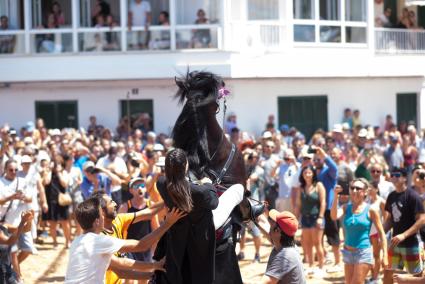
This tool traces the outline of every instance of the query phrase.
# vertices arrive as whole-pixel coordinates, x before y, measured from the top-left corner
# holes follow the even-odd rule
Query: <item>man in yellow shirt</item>
[[[104,228],[102,232],[103,234],[121,239],[127,239],[127,232],[130,225],[141,221],[149,220],[159,211],[165,207],[163,202],[153,205],[153,207],[144,209],[133,213],[117,213],[117,204],[104,192],[100,191],[92,195],[99,199],[104,216]],[[152,273],[142,272],[129,269],[124,269],[120,268],[128,261],[135,262],[125,257],[125,254],[116,253],[112,259],[105,276],[105,284],[120,284],[122,283],[121,279],[150,279]],[[145,248],[140,250],[142,251],[150,249],[161,237],[166,232],[161,227],[143,238]],[[135,264],[139,270],[152,270],[152,263],[136,261]]]

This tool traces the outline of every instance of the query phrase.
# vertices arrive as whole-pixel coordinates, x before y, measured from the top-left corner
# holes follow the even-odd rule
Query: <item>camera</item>
[[[313,148],[314,147],[310,146],[307,151],[308,154],[316,154],[317,153],[317,149]]]

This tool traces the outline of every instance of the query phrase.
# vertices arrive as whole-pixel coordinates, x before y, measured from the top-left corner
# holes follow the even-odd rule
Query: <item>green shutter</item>
[[[304,134],[307,139],[318,129],[321,128],[326,131],[328,127],[327,100],[327,96],[301,96],[297,97],[278,97],[278,116],[279,125],[287,124],[291,127],[294,126]]]
[[[42,118],[44,121],[47,128],[58,128],[60,129],[70,127],[74,128],[78,128],[78,101],[36,101],[35,108],[36,118]]]
[[[397,94],[397,123],[399,124],[403,121],[408,123],[408,122],[412,121],[416,126],[417,124],[417,94],[415,93],[407,93],[403,94]]]
[[[127,116],[129,110],[131,116],[136,116],[139,114],[144,113],[148,113],[150,116],[152,120],[151,121],[151,129],[154,129],[154,123],[153,125],[154,120],[153,105],[153,100],[149,99],[144,99],[146,100],[121,100],[120,103],[120,111],[121,109],[120,116],[121,118],[125,116]],[[128,111],[128,107],[127,102],[129,102],[129,109]]]

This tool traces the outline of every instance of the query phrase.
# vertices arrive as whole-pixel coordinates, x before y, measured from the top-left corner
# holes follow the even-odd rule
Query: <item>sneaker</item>
[[[318,268],[314,268],[313,275],[314,278],[319,278],[321,279],[325,277],[326,276],[326,272],[322,269]]]
[[[244,259],[245,257],[243,252],[241,252],[237,255],[237,259],[240,261]]]
[[[335,265],[331,267],[326,270],[327,273],[335,273],[340,272],[342,271],[342,267],[339,265]]]
[[[314,270],[314,268],[310,267],[306,268],[304,268],[304,272],[306,276],[307,275],[313,274]]]
[[[255,256],[253,262],[253,263],[258,262],[256,263],[261,263],[260,255],[259,254],[255,254]]]

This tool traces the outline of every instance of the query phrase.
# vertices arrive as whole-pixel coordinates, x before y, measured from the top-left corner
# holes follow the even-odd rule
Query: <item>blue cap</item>
[[[280,126],[280,131],[283,132],[288,132],[290,128],[289,127],[287,124],[284,124]]]
[[[33,132],[35,130],[35,126],[33,122],[32,121],[28,121],[25,126],[25,129],[30,132]]]

